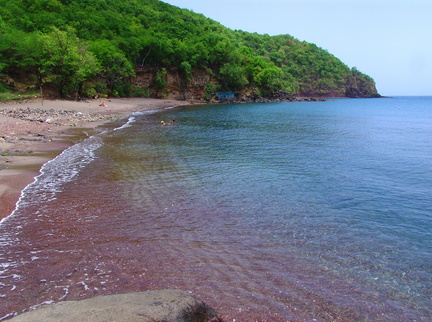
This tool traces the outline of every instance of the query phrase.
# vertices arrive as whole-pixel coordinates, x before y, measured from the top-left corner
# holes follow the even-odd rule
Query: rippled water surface
[[[397,97],[365,100],[342,99],[325,102],[201,106],[176,108],[157,113],[135,113],[124,127],[126,120],[104,127],[99,134],[73,147],[45,166],[39,179],[25,190],[15,213],[0,224],[0,317],[7,318],[18,312],[61,300],[76,300],[100,295],[163,288],[180,288],[189,291],[217,309],[227,321],[344,320],[431,320],[432,313],[432,97]],[[177,120],[175,125],[160,126],[160,121]]]

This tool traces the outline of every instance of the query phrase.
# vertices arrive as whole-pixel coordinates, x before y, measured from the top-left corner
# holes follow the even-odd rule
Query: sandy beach
[[[147,98],[130,98],[126,99],[113,99],[77,101],[53,100],[43,100],[37,99],[29,101],[0,103],[0,220],[6,217],[13,211],[23,189],[34,180],[43,164],[52,159],[74,143],[72,137],[76,138],[81,133],[91,133],[91,130],[104,123],[127,116],[136,111],[159,109],[174,106],[191,104],[186,101],[155,99]]]

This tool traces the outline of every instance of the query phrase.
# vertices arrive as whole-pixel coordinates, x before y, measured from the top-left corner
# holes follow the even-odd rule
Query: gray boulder
[[[184,291],[178,290],[157,290],[152,291],[102,296],[96,297],[79,301],[69,301],[59,302],[55,304],[32,311],[21,314],[11,319],[14,322],[24,321],[41,322],[56,322],[60,321],[64,322],[89,321],[95,322],[110,321],[146,321],[150,322],[163,321],[184,322],[189,321],[194,322],[223,321],[217,317],[217,312],[206,304]]]

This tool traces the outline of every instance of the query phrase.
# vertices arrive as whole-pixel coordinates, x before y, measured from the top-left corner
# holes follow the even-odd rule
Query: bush
[[[95,83],[94,84],[94,89],[95,89],[97,94],[103,95],[107,95],[108,93],[108,91],[107,84],[103,82],[97,82]]]
[[[150,89],[147,87],[141,87],[134,85],[132,85],[132,87],[131,96],[136,97],[144,97],[146,98],[150,96]]]
[[[182,62],[180,66],[180,71],[183,78],[186,83],[188,83],[192,80],[191,79],[193,72],[192,66],[187,62]]]
[[[7,90],[6,86],[4,84],[0,83],[0,93],[6,92]]]
[[[211,99],[215,93],[218,89],[218,86],[212,83],[208,83],[206,86],[205,91],[205,98],[207,101],[211,100]]]
[[[86,83],[83,85],[82,94],[85,97],[93,98],[97,97],[98,92],[97,92],[95,84],[90,83]]]

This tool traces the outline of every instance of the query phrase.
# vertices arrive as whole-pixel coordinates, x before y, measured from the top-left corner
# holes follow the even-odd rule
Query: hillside
[[[72,98],[91,97],[98,95],[121,96],[143,96],[198,99],[211,99],[216,91],[238,92],[240,96],[249,98],[282,96],[339,97],[379,97],[373,79],[354,68],[351,69],[331,54],[313,44],[300,41],[289,35],[271,36],[229,29],[202,15],[155,0],[0,0],[0,91],[35,91],[56,96]]]

